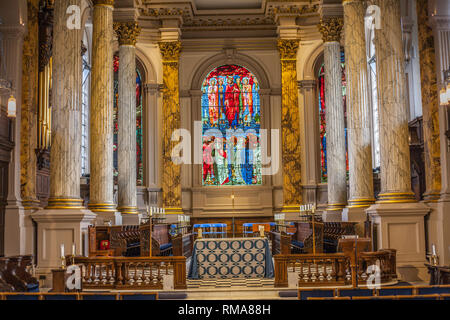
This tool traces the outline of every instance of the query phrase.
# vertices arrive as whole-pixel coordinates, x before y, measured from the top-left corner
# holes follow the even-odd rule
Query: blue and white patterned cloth
[[[272,278],[274,273],[272,257],[269,246],[268,240],[264,238],[233,238],[231,239],[199,239],[195,241],[191,264],[189,269],[188,278],[191,279],[216,278],[264,278]]]

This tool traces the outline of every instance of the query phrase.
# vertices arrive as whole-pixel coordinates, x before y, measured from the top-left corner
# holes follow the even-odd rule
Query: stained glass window
[[[143,86],[141,72],[136,68],[136,153],[137,185],[139,186],[143,185],[143,142],[142,123],[143,107],[142,92]],[[118,174],[118,154],[117,150],[118,144],[118,116],[119,82],[118,78],[119,62],[119,56],[115,55],[113,60],[114,74],[114,111],[113,115],[114,127],[113,148],[114,152],[113,158],[114,170],[114,177],[117,178]]]
[[[88,55],[87,50],[82,58],[83,67],[82,72],[82,89],[81,122],[81,174],[84,176],[89,173],[89,157],[88,159],[89,151],[89,147],[88,143],[89,139],[88,132],[89,134],[89,102],[90,94],[89,96],[90,88],[90,66],[88,62]]]
[[[236,65],[225,65],[212,70],[204,80],[202,87],[201,111],[202,117],[203,167],[202,173],[204,186],[237,185],[262,185],[261,164],[260,133],[260,108],[259,85],[256,77],[244,67]]]
[[[321,170],[321,182],[327,182],[327,157],[326,134],[326,112],[325,89],[325,68],[323,63],[320,69],[318,77],[319,93],[319,117],[320,125],[319,123],[320,133],[320,148]],[[341,59],[342,81],[343,104],[344,108],[345,130],[346,159],[347,173],[347,177],[349,172],[348,159],[348,149],[347,126],[347,119],[346,96],[346,89],[345,66],[345,59],[344,52],[341,52]]]

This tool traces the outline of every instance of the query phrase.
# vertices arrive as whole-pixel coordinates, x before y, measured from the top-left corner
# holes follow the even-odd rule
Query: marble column
[[[348,205],[343,213],[343,220],[350,221],[364,222],[366,214],[364,210],[375,202],[373,183],[371,129],[370,125],[371,109],[369,102],[369,93],[367,59],[365,37],[365,28],[364,17],[366,10],[365,2],[360,0],[347,0],[343,2],[344,12],[344,22],[347,93],[347,118],[349,173],[349,196]]]
[[[61,265],[59,245],[64,244],[66,248],[70,248],[75,242],[78,254],[86,254],[82,244],[87,243],[87,227],[97,217],[93,213],[85,209],[80,198],[81,108],[81,86],[82,64],[80,46],[82,37],[80,29],[68,29],[66,10],[69,5],[76,5],[81,6],[82,0],[61,0],[55,1],[54,10],[53,43],[52,98],[52,110],[50,184],[50,196],[47,207],[34,213],[31,217],[37,222],[38,230],[38,274],[47,274],[47,279],[51,279],[51,270]]]
[[[134,22],[127,22],[123,23],[114,23],[114,29],[118,37],[119,45],[119,91],[118,114],[118,210],[123,214],[122,219],[125,220],[125,215],[135,215],[136,218],[138,213],[137,207],[136,178],[136,97],[136,39],[140,31],[140,27]]]
[[[440,144],[439,113],[439,107],[436,71],[436,59],[433,34],[432,30],[428,24],[428,0],[416,0],[419,47],[421,86],[423,118],[424,151],[425,165],[426,189],[423,200],[436,202],[440,197],[441,183]]]
[[[285,213],[298,213],[300,204],[302,203],[301,178],[300,134],[299,112],[298,105],[297,70],[297,54],[299,43],[299,39],[279,39],[277,44],[280,55],[282,75],[282,99],[281,116],[282,146],[283,189],[283,207],[282,211]]]
[[[27,214],[22,205],[20,182],[20,148],[21,126],[21,98],[22,90],[21,86],[22,70],[22,57],[24,36],[26,32],[26,28],[23,24],[15,23],[7,24],[4,22],[0,26],[0,32],[2,36],[5,69],[4,77],[11,82],[11,86],[12,92],[5,93],[1,92],[0,99],[0,103],[6,108],[10,94],[13,93],[17,99],[17,114],[15,119],[10,119],[11,123],[10,131],[11,141],[15,145],[11,151],[7,175],[7,188],[8,192],[4,214],[4,220],[0,222],[0,228],[4,228],[4,235],[3,240],[4,246],[4,255],[7,256],[28,254],[32,253],[32,248],[27,248],[24,244],[24,239],[27,235],[26,228],[23,227],[27,220]],[[23,15],[21,19],[27,19]]]
[[[378,248],[392,248],[397,250],[397,269],[400,279],[407,281],[427,280],[428,276],[425,266],[425,231],[424,218],[430,209],[425,205],[416,201],[411,189],[411,182],[408,119],[408,110],[406,92],[406,83],[404,67],[404,53],[402,45],[402,36],[400,6],[399,0],[373,0],[370,4],[377,5],[380,10],[380,28],[375,30],[375,45],[377,61],[377,75],[381,157],[381,192],[376,203],[366,210],[372,220],[378,227],[377,242]]]
[[[162,173],[162,189],[163,205],[166,209],[166,213],[182,213],[181,198],[181,165],[174,164],[171,158],[171,154],[174,147],[178,142],[171,141],[172,132],[180,128],[180,113],[179,90],[179,58],[181,50],[181,41],[165,41],[159,42],[159,46],[162,57],[163,65],[163,136],[162,165],[164,169]]]
[[[113,194],[114,185],[113,174],[113,53],[114,49],[113,44],[113,20],[114,0],[94,0],[93,19],[92,52],[91,81],[90,146],[90,199],[88,207],[99,215],[99,220],[110,221],[120,224],[120,218],[116,211]]]
[[[328,203],[326,216],[331,220],[340,220],[342,210],[347,204],[346,156],[345,141],[345,125],[342,90],[341,52],[340,43],[340,36],[343,25],[343,18],[332,17],[330,18],[322,19],[319,27],[324,43],[325,94],[326,114],[326,121],[327,171]]]
[[[21,123],[21,187],[22,203],[25,209],[33,210],[39,208],[39,202],[36,196],[36,156],[37,140],[36,136],[37,130],[38,81],[39,35],[39,24],[38,20],[39,4],[39,0],[27,0],[27,12],[28,16],[27,25],[27,33],[24,39],[22,62],[22,90]]]

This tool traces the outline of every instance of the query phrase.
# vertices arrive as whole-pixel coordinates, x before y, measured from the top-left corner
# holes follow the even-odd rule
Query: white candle
[[[432,253],[435,257],[436,255],[436,249],[434,244],[432,244]]]
[[[65,255],[64,250],[65,252],[64,248],[64,244],[61,244],[61,257],[64,257]]]
[[[75,256],[76,252],[76,246],[74,242],[72,245],[72,255]]]

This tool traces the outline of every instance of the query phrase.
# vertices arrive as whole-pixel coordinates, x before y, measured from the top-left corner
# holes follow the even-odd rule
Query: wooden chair
[[[79,294],[77,293],[60,293],[52,292],[49,292],[45,293],[41,293],[41,294],[43,298],[42,300],[79,300]]]
[[[150,292],[134,293],[130,293],[126,292],[128,293],[120,293],[120,300],[158,300],[158,293],[156,292]]]
[[[34,292],[30,293],[23,292],[25,293],[7,292],[9,293],[1,293],[0,296],[0,300],[42,300],[42,293],[38,293]]]
[[[338,291],[337,296],[342,297],[350,297],[363,296],[367,297],[375,296],[375,289],[361,288],[339,288]]]
[[[332,297],[328,298],[314,297],[308,297],[307,300],[323,300],[321,301],[326,300],[351,300],[351,298],[349,297]]]
[[[298,299],[301,300],[308,300],[309,297],[320,298],[332,298],[336,296],[335,291],[335,289],[313,288],[315,289],[299,289],[298,292]]]
[[[420,295],[437,294],[450,294],[450,285],[437,285],[435,286],[417,286],[415,287],[416,291],[416,294]]]
[[[353,299],[351,300],[396,300],[398,299],[397,296],[362,296],[355,296],[351,298]]]
[[[434,294],[430,295],[405,295],[397,296],[397,299],[402,300],[440,300],[440,295],[438,294]]]
[[[394,286],[390,287],[384,287],[377,289],[376,290],[376,295],[379,296],[389,296],[410,295],[414,295],[415,293],[415,287],[411,286]]]
[[[119,300],[119,294],[117,293],[104,293],[82,292],[78,295],[80,295],[80,300],[93,300],[97,301],[104,300]]]

